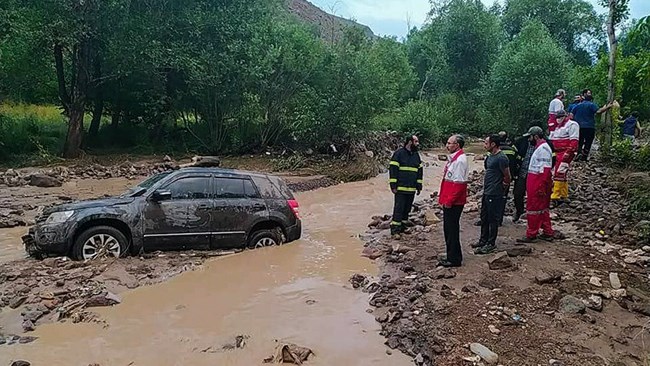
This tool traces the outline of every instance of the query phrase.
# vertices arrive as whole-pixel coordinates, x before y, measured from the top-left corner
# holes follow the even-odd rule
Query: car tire
[[[282,243],[282,237],[278,229],[262,229],[264,230],[259,230],[250,235],[246,246],[250,249],[255,249],[263,247],[281,245]]]
[[[76,239],[72,249],[72,259],[77,260],[81,260],[96,259],[91,257],[93,247],[95,248],[95,252],[99,252],[100,257],[110,256],[115,257],[121,257],[127,254],[128,240],[120,230],[110,226],[96,226],[85,230]]]

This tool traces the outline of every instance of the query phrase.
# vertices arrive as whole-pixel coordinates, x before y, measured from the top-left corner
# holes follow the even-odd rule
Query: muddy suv
[[[37,223],[23,239],[28,255],[36,257],[66,255],[78,260],[92,259],[107,256],[117,257],[146,251],[195,249],[200,250],[269,246],[297,240],[301,235],[301,223],[298,212],[298,204],[287,185],[278,177],[242,171],[214,168],[199,168],[193,167],[157,174],[147,179],[121,196],[116,197],[65,204],[46,209],[37,219]]]

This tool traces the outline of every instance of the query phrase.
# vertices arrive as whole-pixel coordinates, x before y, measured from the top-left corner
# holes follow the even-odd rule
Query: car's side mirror
[[[171,191],[165,190],[158,190],[154,192],[152,196],[152,200],[155,202],[159,202],[171,199],[172,195]]]

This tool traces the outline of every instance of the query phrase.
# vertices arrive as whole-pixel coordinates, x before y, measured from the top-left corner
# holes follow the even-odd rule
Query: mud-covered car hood
[[[92,200],[86,200],[72,203],[64,204],[59,205],[48,208],[43,211],[43,215],[47,215],[54,212],[71,211],[75,211],[92,208],[111,207],[111,206],[122,205],[128,204],[134,201],[135,198],[131,197],[112,197],[108,198]]]

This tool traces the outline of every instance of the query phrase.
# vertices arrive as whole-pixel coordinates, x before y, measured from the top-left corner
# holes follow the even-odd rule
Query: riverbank
[[[472,196],[462,219],[463,267],[455,269],[436,269],[437,258],[445,253],[440,209],[435,200],[423,200],[413,218],[416,223],[413,232],[399,241],[390,239],[387,231],[371,228],[366,234],[366,254],[380,261],[381,271],[376,281],[357,279],[371,294],[370,304],[390,348],[400,350],[413,358],[418,365],[498,364],[507,365],[643,365],[649,361],[650,347],[644,339],[650,336],[650,294],[649,277],[650,247],[644,246],[639,219],[628,215],[628,203],[618,188],[624,176],[591,163],[574,166],[571,204],[553,211],[554,226],[568,237],[551,243],[543,242],[521,246],[514,241],[525,233],[525,222],[514,224],[507,218],[499,233],[498,249],[495,254],[480,256],[473,255],[468,245],[478,240],[480,229],[472,224],[479,218],[477,208],[480,196],[481,175],[475,174],[471,188]],[[498,361],[477,358],[478,348],[487,359],[498,357]]]

